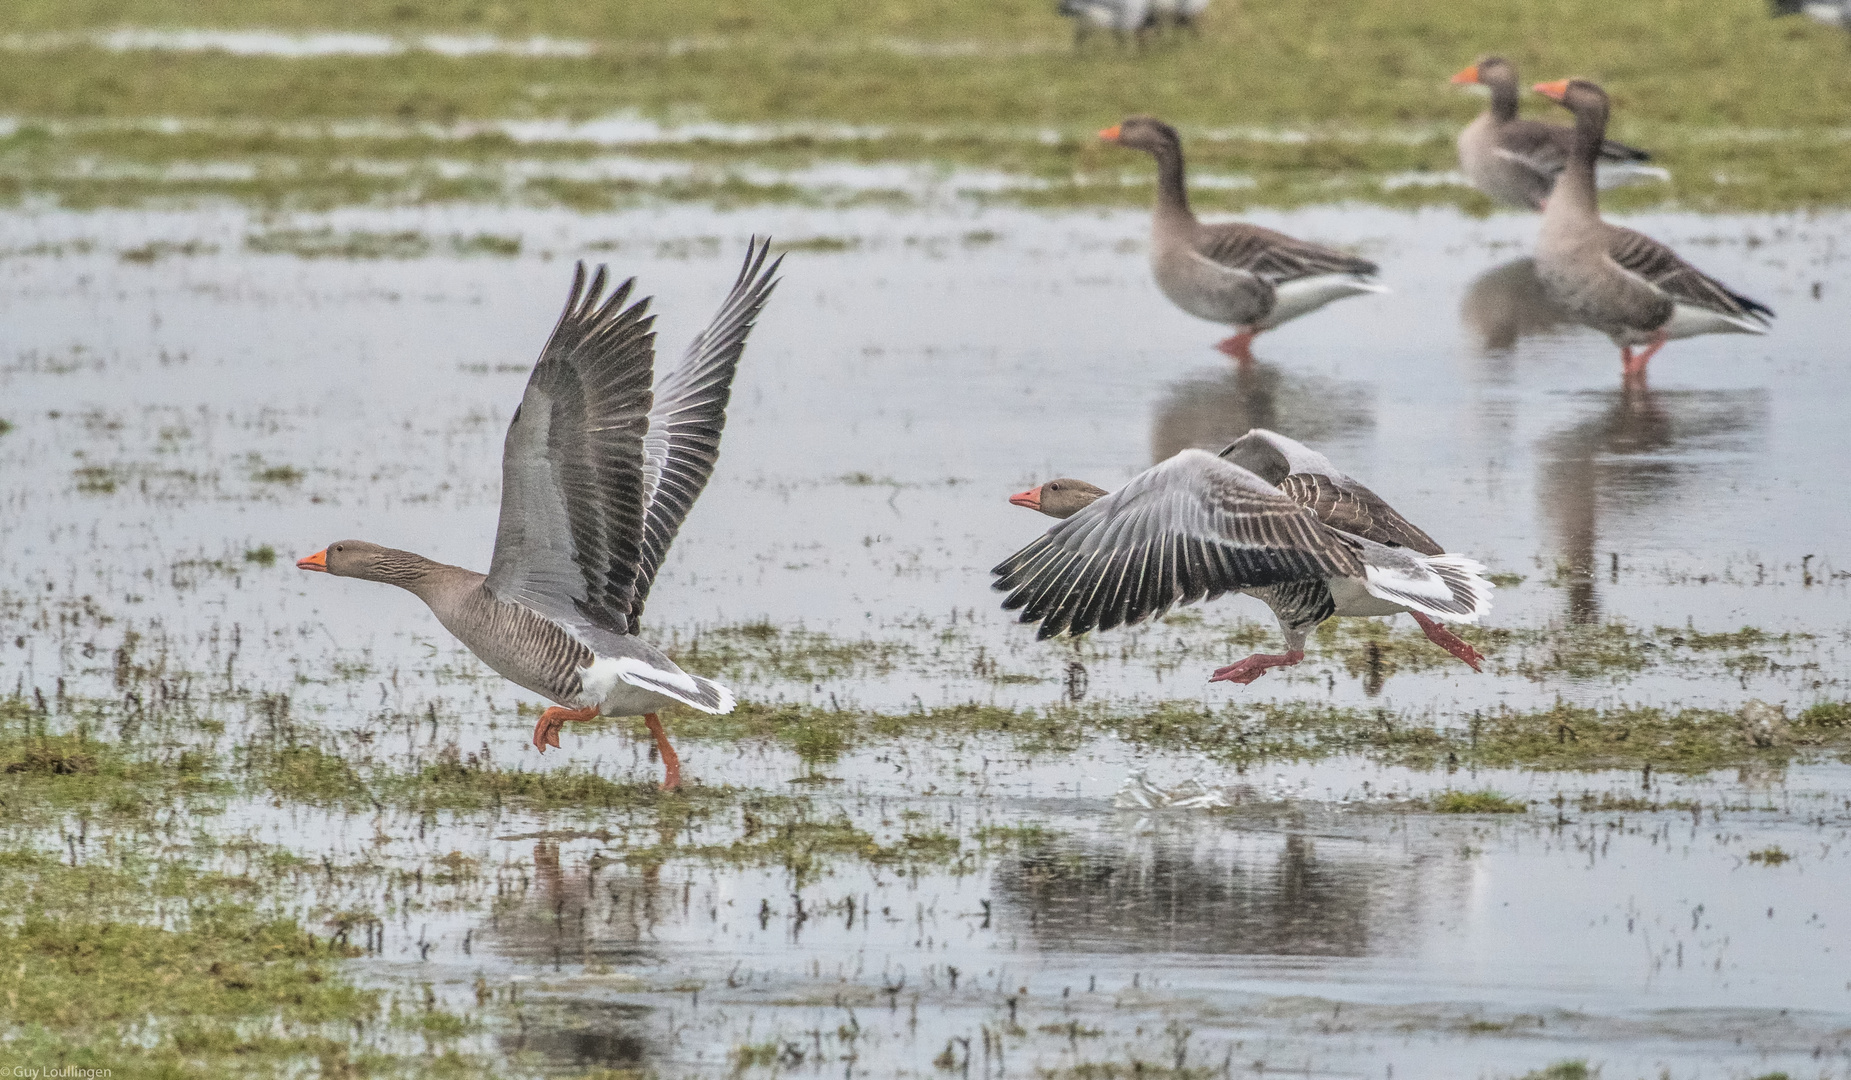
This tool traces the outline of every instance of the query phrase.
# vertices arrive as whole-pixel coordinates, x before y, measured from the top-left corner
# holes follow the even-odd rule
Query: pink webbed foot
[[[1272,668],[1296,665],[1303,660],[1305,655],[1303,651],[1294,651],[1282,655],[1272,654],[1256,654],[1234,664],[1215,669],[1210,678],[1210,682],[1225,681],[1248,685]]]
[[[540,752],[544,753],[548,746],[560,747],[558,732],[565,722],[595,719],[599,711],[596,706],[575,710],[552,706],[543,711],[536,724],[533,735],[533,743]]]
[[[1250,329],[1245,329],[1217,343],[1215,348],[1234,359],[1243,367],[1254,364],[1256,362],[1251,350],[1251,346],[1257,332]]]
[[[1411,613],[1429,640],[1443,648],[1469,666],[1476,672],[1481,671],[1481,664],[1484,658],[1474,647],[1448,630],[1437,621],[1419,612]]]

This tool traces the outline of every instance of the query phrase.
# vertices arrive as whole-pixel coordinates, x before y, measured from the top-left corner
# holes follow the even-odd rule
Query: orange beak
[[[1041,488],[1037,486],[1026,491],[1010,496],[1009,500],[1010,504],[1040,511]]]
[[[1536,84],[1532,87],[1533,91],[1543,95],[1557,102],[1563,101],[1567,92],[1570,80],[1563,79],[1556,81]]]
[[[1114,125],[1098,132],[1098,137],[1104,141],[1115,142],[1119,140],[1121,133],[1121,125]]]
[[[325,573],[329,572],[326,559],[327,551],[324,549],[297,561],[296,565],[298,569]]]
[[[1480,82],[1477,64],[1474,64],[1453,75],[1450,80],[1451,83],[1457,85],[1476,84]]]

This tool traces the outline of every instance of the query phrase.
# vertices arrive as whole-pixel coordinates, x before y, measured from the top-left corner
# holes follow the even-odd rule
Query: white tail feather
[[[672,698],[700,711],[712,714],[730,713],[736,705],[734,696],[726,687],[707,679],[684,672],[664,670],[632,658],[621,658],[615,661],[618,676],[622,681]]]
[[[1444,621],[1460,623],[1474,623],[1491,610],[1490,596],[1495,586],[1481,575],[1485,568],[1481,563],[1460,555],[1448,553],[1432,556],[1412,556],[1406,565],[1382,566],[1366,563],[1364,587],[1372,595]]]

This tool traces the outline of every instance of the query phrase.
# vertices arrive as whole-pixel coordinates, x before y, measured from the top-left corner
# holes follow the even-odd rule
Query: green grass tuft
[[[1486,814],[1523,813],[1528,810],[1525,804],[1495,791],[1487,789],[1476,791],[1465,791],[1449,790],[1430,797],[1426,801],[1428,808],[1437,813],[1466,814]]]

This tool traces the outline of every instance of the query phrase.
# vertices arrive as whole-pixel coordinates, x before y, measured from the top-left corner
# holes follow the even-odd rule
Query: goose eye
[[[1050,483],[1048,486],[1049,490],[1060,490],[1060,485],[1057,483]]]

